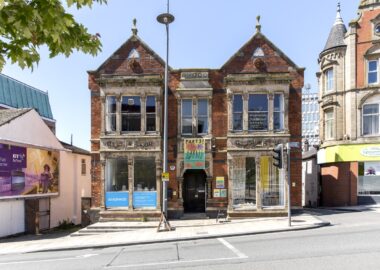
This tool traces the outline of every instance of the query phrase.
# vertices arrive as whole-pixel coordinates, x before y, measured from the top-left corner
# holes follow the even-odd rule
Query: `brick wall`
[[[344,163],[335,163],[330,165],[328,164],[321,166],[322,188],[322,193],[321,202],[323,206],[336,206],[357,205],[357,188],[358,166],[358,162],[353,162],[351,163],[348,162]]]

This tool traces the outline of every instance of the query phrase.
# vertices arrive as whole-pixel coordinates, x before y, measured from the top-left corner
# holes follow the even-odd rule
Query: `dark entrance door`
[[[206,173],[202,170],[187,170],[184,176],[184,189],[183,193],[184,203],[184,211],[188,213],[194,212],[203,213],[205,212],[205,208],[206,188],[205,183],[206,185]]]

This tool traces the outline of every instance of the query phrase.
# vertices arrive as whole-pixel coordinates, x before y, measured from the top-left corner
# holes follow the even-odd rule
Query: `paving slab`
[[[36,239],[32,241],[21,237],[8,241],[4,239],[0,241],[0,254],[24,253],[33,252],[84,249],[113,247],[117,246],[136,245],[167,242],[182,241],[201,239],[227,237],[244,235],[268,233],[312,229],[330,225],[330,223],[323,221],[310,213],[306,213],[292,217],[292,226],[288,228],[288,221],[287,217],[267,218],[243,219],[222,223],[216,223],[216,221],[211,219],[205,220],[174,220],[169,222],[176,230],[170,231],[157,232],[157,228],[158,222],[145,222],[128,224],[137,228],[121,232],[112,232],[86,235],[78,237],[73,237],[69,235],[50,239]],[[108,228],[128,226],[119,222],[108,223],[96,224],[96,226],[103,226]],[[141,224],[140,229],[137,224]]]

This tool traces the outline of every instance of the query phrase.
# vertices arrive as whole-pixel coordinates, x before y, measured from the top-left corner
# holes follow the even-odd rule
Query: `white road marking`
[[[238,257],[230,257],[212,258],[208,259],[188,260],[168,261],[162,262],[158,262],[141,264],[141,263],[137,264],[115,265],[116,266],[108,265],[105,267],[109,268],[130,268],[147,267],[151,266],[168,265],[182,264],[191,263],[198,263],[216,261],[223,261],[234,260],[245,259],[249,257],[243,253],[233,246],[228,242],[222,238],[218,238],[219,242],[220,242],[235,254]]]
[[[224,239],[222,238],[218,238],[219,241],[225,246],[229,249],[235,254],[239,257],[237,258],[248,258],[248,256],[243,253],[233,246],[228,242]]]
[[[121,265],[111,266],[107,266],[107,268],[130,268],[145,267],[149,266],[168,265],[180,264],[189,263],[198,263],[202,262],[219,261],[230,260],[234,260],[243,259],[239,257],[232,257],[230,258],[223,258],[205,259],[193,260],[173,261],[168,261],[164,262],[152,263],[128,265]]]
[[[32,263],[51,262],[59,261],[72,260],[76,260],[80,259],[87,258],[99,255],[100,254],[83,254],[85,255],[81,255],[74,257],[61,258],[53,259],[35,260],[23,261],[5,262],[1,263],[0,261],[0,266],[2,265],[6,265],[23,264]]]

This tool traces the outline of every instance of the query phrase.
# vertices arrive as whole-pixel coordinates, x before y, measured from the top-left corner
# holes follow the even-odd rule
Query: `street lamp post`
[[[163,172],[166,173],[168,172],[168,73],[169,51],[169,24],[173,22],[175,18],[172,14],[169,13],[169,0],[167,0],[167,12],[162,14],[157,17],[157,21],[162,24],[166,25],[166,58],[165,69],[164,102],[164,123],[163,144]],[[165,216],[167,216],[167,181],[163,181],[162,196],[162,211]]]

